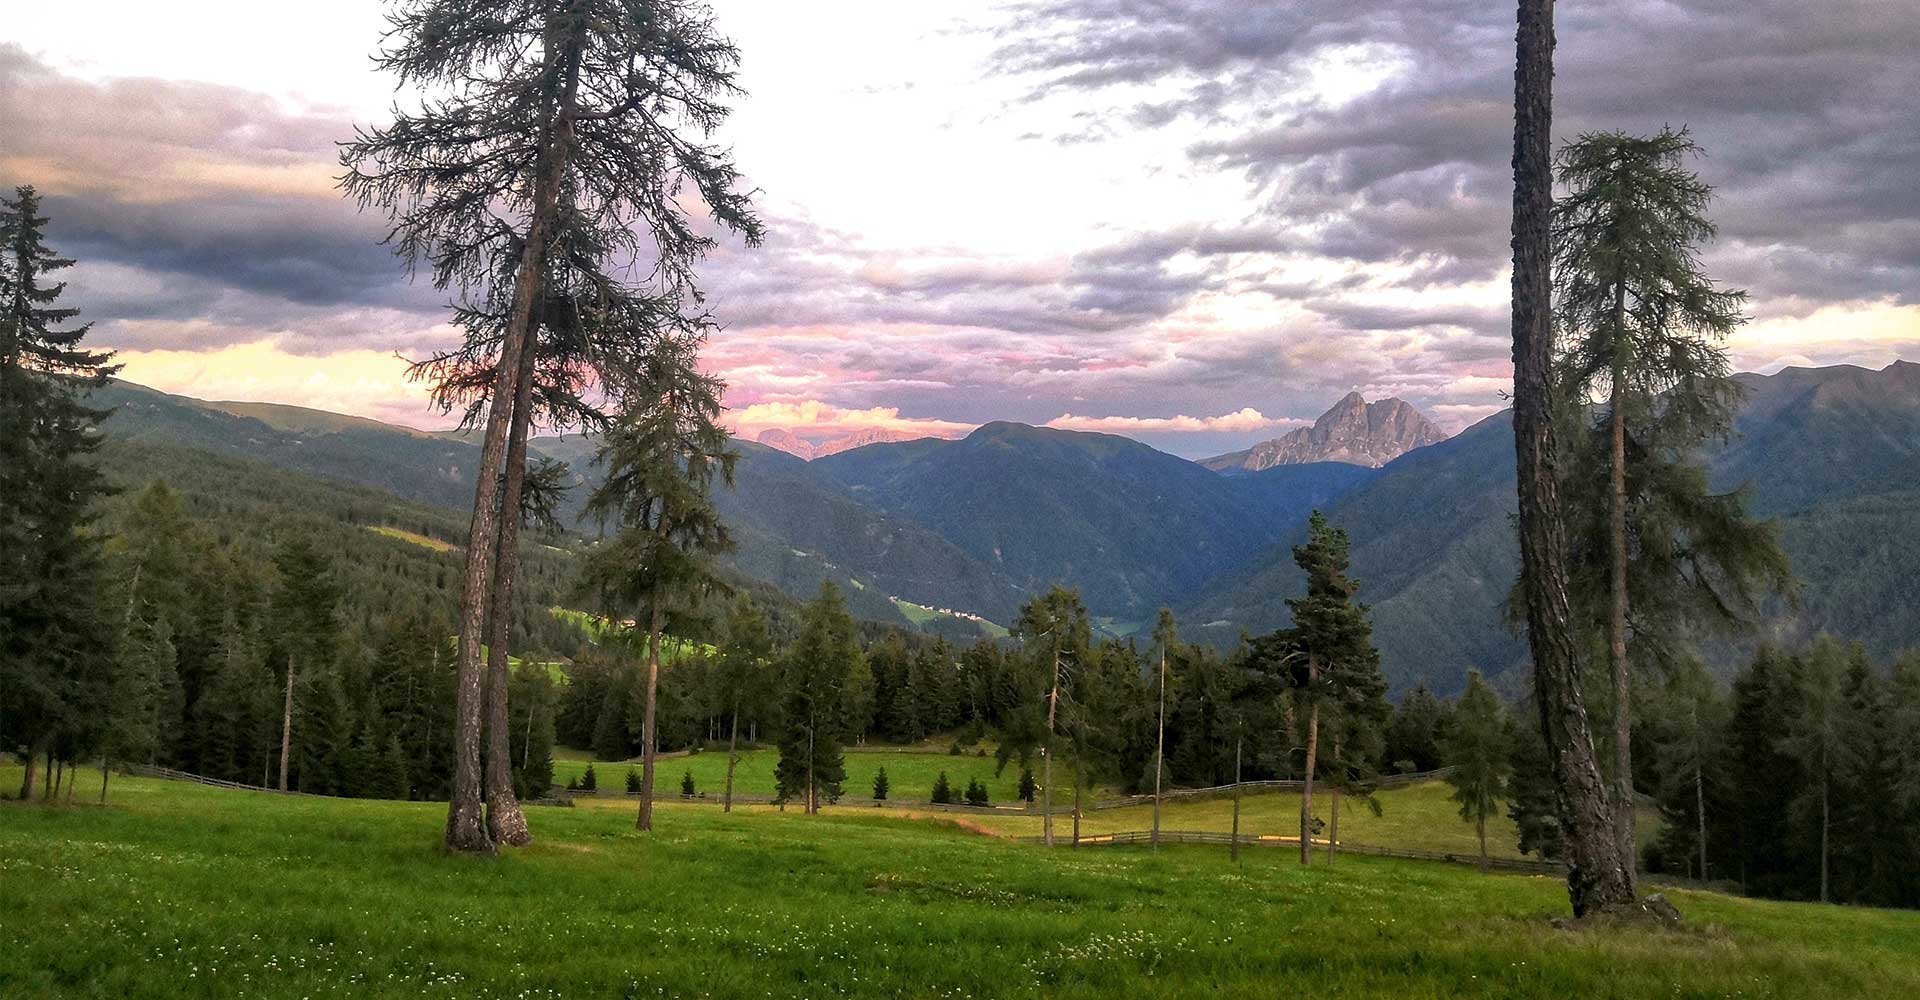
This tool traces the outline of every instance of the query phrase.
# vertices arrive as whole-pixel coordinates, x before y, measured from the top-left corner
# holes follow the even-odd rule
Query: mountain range
[[[1341,462],[1377,468],[1415,449],[1443,441],[1447,434],[1412,406],[1394,397],[1369,404],[1358,391],[1345,396],[1311,425],[1243,450],[1202,460],[1199,465],[1224,474],[1256,472],[1277,466],[1321,462]]]
[[[966,638],[1010,622],[1021,602],[1056,582],[1076,587],[1103,631],[1123,635],[1144,627],[1162,604],[1176,609],[1187,636],[1224,644],[1286,624],[1285,600],[1302,587],[1288,550],[1302,538],[1307,512],[1320,508],[1353,538],[1353,569],[1372,612],[1384,668],[1396,688],[1423,681],[1441,692],[1458,690],[1469,668],[1497,676],[1523,663],[1524,645],[1505,622],[1504,603],[1518,565],[1511,527],[1514,469],[1510,424],[1502,413],[1437,443],[1418,445],[1380,464],[1327,461],[1218,472],[1123,437],[992,422],[961,438],[879,442],[806,460],[755,442],[743,442],[735,486],[716,499],[737,540],[732,569],[801,596],[833,579],[862,617]],[[1740,376],[1747,393],[1734,438],[1709,456],[1716,486],[1746,488],[1754,512],[1774,519],[1803,586],[1797,605],[1768,616],[1761,637],[1791,640],[1822,630],[1863,642],[1879,656],[1920,642],[1920,466],[1920,365],[1902,362],[1880,371],[1840,367]],[[476,448],[463,440],[293,407],[202,402],[121,383],[100,391],[119,410],[106,426],[110,435],[215,453],[309,476],[371,486],[402,498],[457,511],[470,502]],[[591,477],[592,442],[576,437],[535,439],[531,447]],[[1348,397],[1330,426],[1376,426],[1365,401]],[[1394,417],[1378,424],[1403,430],[1419,425]]]
[[[755,439],[759,443],[806,460],[824,457],[871,444],[900,442],[916,439],[923,436],[912,432],[875,428],[867,428],[847,434],[816,440],[805,438],[787,429],[773,428],[761,432]]]

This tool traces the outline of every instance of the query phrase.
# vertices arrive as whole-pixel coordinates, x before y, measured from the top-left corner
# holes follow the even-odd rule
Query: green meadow
[[[708,806],[664,804],[654,834],[636,834],[623,802],[531,810],[537,844],[487,860],[446,856],[438,848],[444,805],[280,796],[119,777],[109,807],[88,804],[98,785],[85,781],[74,805],[0,802],[0,891],[10,942],[0,953],[0,997],[1194,997],[1894,997],[1920,994],[1920,914],[1750,900],[1677,890],[1687,929],[1558,929],[1549,920],[1565,911],[1564,887],[1551,877],[1481,875],[1465,866],[1357,857],[1301,870],[1286,850],[1247,849],[1236,866],[1216,847],[1041,849],[886,810],[838,809],[816,817],[752,807],[727,814]],[[0,783],[17,787],[19,769],[0,767]]]
[[[986,785],[992,805],[1020,806],[1017,794],[1020,769],[1014,762],[997,775],[991,748],[982,757],[976,747],[956,756],[943,751],[849,748],[844,755],[847,779],[844,783],[845,798],[870,798],[876,773],[886,768],[892,798],[926,801],[939,774],[944,770],[958,795],[973,778]],[[683,775],[692,773],[697,792],[718,798],[724,787],[728,753],[723,749],[660,758],[657,762],[657,781],[664,794],[679,792]],[[735,792],[761,796],[772,796],[777,753],[769,747],[742,751],[735,775]],[[602,796],[623,794],[627,769],[640,770],[639,760],[594,763],[597,785]],[[588,762],[587,755],[562,749],[555,751],[555,784],[562,787],[583,774]]]

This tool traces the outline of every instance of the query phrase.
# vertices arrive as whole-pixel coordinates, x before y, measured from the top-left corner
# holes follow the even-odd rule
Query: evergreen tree
[[[775,775],[778,795],[782,802],[798,797],[809,814],[817,813],[823,799],[830,801],[840,796],[845,778],[842,745],[849,734],[845,700],[850,678],[868,673],[853,622],[836,587],[826,581],[817,596],[802,612],[799,634],[783,659],[783,720]]]
[[[494,565],[525,474],[524,444],[541,352],[534,336],[558,290],[570,301],[608,305],[615,289],[604,273],[623,262],[647,261],[656,287],[620,294],[628,312],[646,312],[649,321],[614,324],[632,330],[687,322],[683,307],[700,301],[691,270],[715,239],[691,226],[674,194],[688,183],[718,223],[757,242],[760,230],[725,153],[703,139],[724,117],[739,53],[715,33],[707,10],[681,1],[640,5],[623,0],[518,0],[481,7],[449,0],[408,0],[390,18],[389,44],[376,61],[402,83],[434,92],[434,99],[382,129],[361,132],[342,150],[343,187],[363,205],[383,207],[397,220],[389,239],[407,262],[430,261],[436,288],[454,287],[480,300],[467,308],[498,316],[496,348],[482,338],[473,367],[492,373],[487,416],[462,591],[455,741],[456,772],[445,841],[452,850],[492,850],[481,811],[482,709],[497,728],[507,718],[504,670],[495,671],[492,699],[481,666],[482,631],[498,584]],[[597,360],[620,355],[617,336],[548,351],[548,383],[579,390]],[[556,261],[583,262],[603,293],[596,301],[587,289],[542,287]],[[495,777],[489,796],[505,800],[506,741],[490,742]],[[598,387],[617,397],[623,384],[616,376]]]
[[[873,798],[877,801],[885,801],[888,797],[890,786],[888,777],[885,768],[881,767],[877,771],[873,783]]]
[[[597,792],[597,776],[593,765],[590,761],[579,779],[579,789],[588,792]]]
[[[982,783],[976,778],[971,778],[965,791],[965,800],[968,805],[978,807],[983,807],[990,804],[988,791]]]
[[[301,673],[323,670],[332,660],[338,628],[337,615],[340,593],[328,563],[305,534],[294,535],[283,542],[274,555],[279,580],[271,604],[276,636],[275,649],[285,665],[278,784],[282,791],[289,790],[289,771],[294,753],[293,730]],[[317,759],[311,749],[303,748],[309,759]],[[307,791],[321,791],[308,786]]]
[[[738,595],[729,611],[725,626],[725,645],[721,652],[718,677],[721,703],[727,713],[728,739],[728,763],[723,796],[723,811],[731,811],[735,771],[737,766],[741,716],[744,709],[756,717],[766,713],[769,687],[766,681],[773,653],[773,644],[766,617],[749,596]]]
[[[19,187],[13,199],[0,198],[0,498],[0,641],[0,734],[28,748],[21,798],[33,794],[37,762],[59,741],[73,749],[104,736],[87,721],[116,687],[113,617],[102,605],[102,554],[98,535],[88,529],[105,486],[88,457],[99,445],[98,423],[106,414],[85,404],[86,394],[117,371],[110,354],[81,347],[89,325],[69,325],[79,310],[58,304],[67,286],[46,279],[74,263],[48,247],[37,194],[32,187]]]
[[[1621,853],[1633,857],[1632,672],[1628,641],[1665,645],[1682,628],[1733,616],[1765,593],[1786,588],[1791,580],[1770,528],[1750,521],[1740,494],[1710,494],[1705,467],[1694,454],[1702,443],[1728,436],[1738,392],[1722,342],[1741,322],[1744,293],[1718,289],[1699,267],[1698,250],[1715,232],[1704,214],[1711,190],[1683,165],[1698,150],[1685,131],[1665,130],[1649,138],[1610,132],[1583,136],[1560,152],[1559,175],[1569,193],[1554,207],[1555,315],[1563,339],[1563,395],[1576,406],[1601,389],[1607,394],[1604,426],[1589,442],[1570,441],[1566,470],[1574,609],[1605,641],[1612,680],[1615,761],[1613,809]]]
[[[1651,749],[1656,772],[1655,795],[1664,820],[1655,847],[1663,864],[1684,863],[1683,871],[1700,880],[1714,877],[1709,860],[1708,818],[1722,798],[1723,776],[1719,773],[1726,708],[1715,692],[1707,667],[1696,658],[1689,658],[1670,675],[1650,713]]]
[[[686,798],[693,798],[696,794],[696,786],[691,771],[684,772],[680,788],[682,796]]]
[[[1075,680],[1091,658],[1091,631],[1086,611],[1075,592],[1058,586],[1025,604],[1012,632],[1021,645],[1019,655],[995,683],[1000,734],[997,763],[1003,769],[1008,761],[1017,759],[1024,765],[1036,751],[1042,759],[1043,838],[1049,846],[1053,843],[1053,770],[1055,758],[1066,748],[1060,738],[1062,709],[1073,702]]]
[[[1738,878],[1747,892],[1764,895],[1805,895],[1793,889],[1800,881],[1795,873],[1808,870],[1802,853],[1785,849],[1789,834],[1788,819],[1797,790],[1805,781],[1800,765],[1783,744],[1782,737],[1795,727],[1798,710],[1794,658],[1775,647],[1763,647],[1733,681],[1731,714],[1727,727],[1727,757],[1731,796],[1741,808],[1724,816],[1709,815],[1708,841],[1724,861],[1719,865],[1722,875]]]
[[[930,801],[935,804],[945,805],[953,803],[953,791],[947,775],[945,771],[940,771],[931,791]]]
[[[1509,816],[1517,830],[1516,848],[1523,854],[1533,854],[1543,859],[1560,859],[1565,852],[1554,775],[1541,731],[1524,717],[1527,713],[1515,712],[1508,716],[1507,738],[1510,754],[1507,786],[1505,792]]]
[[[1449,717],[1445,707],[1422,682],[1406,694],[1395,708],[1385,734],[1384,761],[1389,768],[1404,772],[1428,772],[1443,766],[1440,749],[1448,735],[1447,728]]]
[[[629,767],[626,773],[625,790],[627,795],[637,795],[641,793],[642,787],[639,774],[635,769]]]
[[[1806,780],[1792,802],[1792,814],[1802,828],[1814,828],[1818,863],[1818,899],[1823,902],[1830,900],[1833,794],[1835,784],[1848,756],[1845,686],[1850,652],[1836,641],[1823,637],[1802,657],[1797,659],[1792,681],[1798,709],[1790,716],[1787,730],[1780,738],[1780,748],[1793,760]]]
[[[1034,802],[1037,789],[1033,773],[1030,767],[1022,767],[1019,779],[1017,795],[1020,800],[1032,805]]]
[[[1511,751],[1507,741],[1506,713],[1498,698],[1476,670],[1469,673],[1467,688],[1457,706],[1444,749],[1447,765],[1453,769],[1446,778],[1453,791],[1452,800],[1460,805],[1460,818],[1475,825],[1478,838],[1482,870],[1487,866],[1486,822],[1497,814],[1500,800],[1506,788]]]

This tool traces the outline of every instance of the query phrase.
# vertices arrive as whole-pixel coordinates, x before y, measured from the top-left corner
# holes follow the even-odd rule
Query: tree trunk
[[[1486,820],[1484,815],[1477,817],[1477,830],[1479,846],[1480,864],[1480,869],[1483,873],[1487,871],[1489,866],[1489,860],[1486,835]]]
[[[50,748],[47,752],[47,771],[50,779],[43,790],[43,800],[51,803],[57,801],[60,791],[63,774],[62,762],[56,758],[54,751]]]
[[[1047,738],[1042,748],[1043,764],[1043,841],[1046,847],[1054,847],[1054,834],[1051,801],[1052,744],[1055,727],[1061,665],[1057,638],[1056,637],[1051,687],[1048,697]]]
[[[1239,852],[1240,808],[1241,804],[1241,762],[1243,738],[1237,738],[1236,743],[1232,821],[1230,848],[1230,860],[1237,863]]]
[[[1306,746],[1305,772],[1302,794],[1300,825],[1300,864],[1308,867],[1311,863],[1311,831],[1313,786],[1317,755],[1317,742],[1319,715],[1319,705],[1316,699],[1310,710]],[[1311,680],[1318,672],[1310,664],[1309,674]]]
[[[729,742],[729,752],[723,799],[723,814],[731,811],[734,778],[738,757],[737,747],[738,737],[738,711],[737,703],[733,711]]]
[[[490,853],[495,849],[483,816],[481,744],[485,686],[480,651],[491,590],[499,524],[498,501],[517,380],[524,353],[533,350],[532,312],[539,295],[560,192],[573,141],[575,105],[585,28],[584,19],[568,19],[565,34],[560,34],[560,12],[549,15],[546,60],[559,60],[563,68],[561,92],[551,128],[541,136],[542,146],[522,253],[515,275],[514,295],[489,402],[463,573],[455,705],[454,770],[444,844],[450,851]]]
[[[1823,774],[1820,787],[1821,799],[1820,900],[1823,904],[1829,901],[1829,841],[1830,819],[1828,787],[1829,781]]]
[[[1074,783],[1072,841],[1072,846],[1078,848],[1081,837],[1080,829],[1081,825],[1081,783],[1076,775]]]
[[[37,764],[39,749],[37,743],[29,742],[24,765],[23,781],[19,795],[19,801],[29,801],[35,790],[35,784]]]
[[[103,755],[101,762],[101,769],[102,781],[100,797],[101,804],[106,804],[108,797],[108,788],[110,771],[109,760]]]
[[[533,839],[513,787],[510,751],[510,673],[508,650],[512,629],[513,595],[519,561],[518,543],[521,497],[524,485],[527,442],[531,419],[531,393],[537,345],[530,343],[520,356],[500,503],[488,652],[485,788],[487,832],[494,842],[526,847]]]
[[[1631,861],[1636,855],[1631,736],[1632,727],[1631,674],[1627,646],[1627,622],[1629,613],[1626,460],[1625,367],[1619,342],[1624,336],[1624,283],[1617,283],[1615,291],[1615,361],[1611,395],[1610,435],[1610,608],[1607,632],[1614,698],[1615,776],[1614,815],[1621,858]],[[1634,877],[1636,865],[1626,864],[1630,885]]]
[[[1619,852],[1607,791],[1599,773],[1572,637],[1567,578],[1567,544],[1559,494],[1549,392],[1552,351],[1550,214],[1552,205],[1551,110],[1553,0],[1519,0],[1516,41],[1513,230],[1512,318],[1514,373],[1513,416],[1517,466],[1517,508],[1524,597],[1542,728],[1556,788],[1556,810],[1567,844],[1569,898],[1575,915],[1633,900],[1632,878]]]
[[[1708,880],[1707,826],[1705,815],[1704,786],[1702,768],[1697,762],[1694,777],[1696,800],[1697,833],[1700,877],[1703,881]]]
[[[1341,788],[1336,784],[1330,787],[1331,798],[1330,807],[1328,854],[1327,861],[1330,866],[1337,860],[1339,809],[1341,797]]]
[[[1166,677],[1166,658],[1164,648],[1160,656],[1159,700],[1155,762],[1154,795],[1151,844],[1156,851],[1159,844],[1162,800],[1162,777],[1164,769],[1164,744]]]
[[[290,653],[288,657],[285,690],[283,704],[283,722],[281,738],[278,777],[278,789],[286,793],[289,789],[289,761],[291,741],[291,719],[293,703],[293,694],[296,681],[296,665],[294,655]]]
[[[655,595],[650,613],[648,648],[648,667],[642,726],[642,763],[641,796],[637,826],[641,831],[650,831],[652,827],[656,761],[656,713],[662,621],[658,595]]]

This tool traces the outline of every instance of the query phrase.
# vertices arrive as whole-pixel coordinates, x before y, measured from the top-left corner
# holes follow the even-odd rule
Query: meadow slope
[[[445,856],[436,847],[444,806],[280,796],[120,778],[111,806],[0,803],[0,895],[12,941],[0,954],[0,996],[595,997],[909,996],[914,997],[1270,996],[1361,997],[1765,997],[1914,995],[1920,988],[1920,914],[1754,901],[1688,891],[1675,894],[1693,929],[1564,932],[1548,924],[1565,906],[1562,886],[1550,877],[1482,876],[1465,867],[1356,857],[1302,871],[1283,850],[1247,850],[1236,867],[1216,848],[1044,850],[872,809],[819,816],[667,804],[652,836],[635,834],[623,803],[531,812],[537,845],[489,861]],[[0,786],[19,782],[18,768],[0,768]]]

